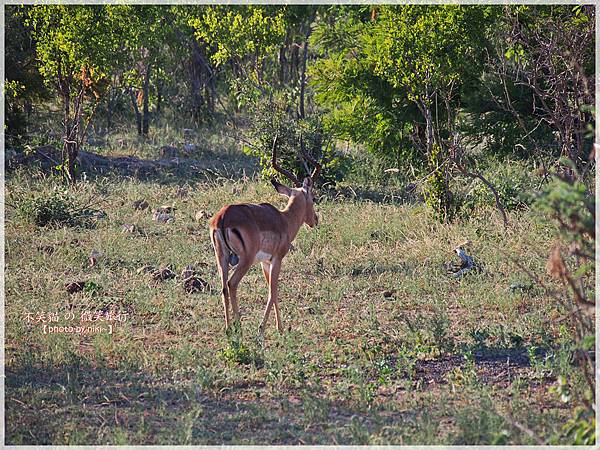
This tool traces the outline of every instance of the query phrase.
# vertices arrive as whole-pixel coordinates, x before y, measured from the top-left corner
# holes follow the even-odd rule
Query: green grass
[[[98,200],[95,206],[108,214],[90,227],[39,228],[17,215],[18,204],[31,193],[48,194],[55,181],[18,171],[7,179],[6,263],[6,444],[535,444],[535,440],[508,421],[509,416],[544,441],[560,437],[561,427],[573,414],[574,405],[564,404],[552,389],[558,376],[565,375],[576,392],[581,381],[560,351],[567,330],[559,328],[559,307],[516,266],[515,259],[546,281],[545,263],[555,235],[552,226],[528,210],[510,213],[511,226],[506,232],[495,209],[481,210],[469,219],[446,225],[435,223],[423,205],[392,201],[378,203],[355,196],[323,195],[318,208],[320,223],[315,230],[302,229],[283,265],[280,283],[280,302],[285,333],[279,336],[271,316],[263,346],[255,339],[268,292],[258,265],[245,276],[239,291],[243,335],[241,344],[226,336],[216,266],[206,223],[194,221],[196,210],[215,212],[225,203],[267,201],[281,207],[284,201],[264,181],[228,177],[142,181],[133,178],[90,180],[70,189],[75,198]],[[56,312],[62,325],[78,325],[81,312],[112,309],[128,313],[127,322],[116,323],[113,334],[43,334],[41,324],[27,324],[27,313]],[[137,270],[145,265],[170,267],[178,274],[191,263],[213,288],[210,293],[186,294],[180,279],[157,281]],[[485,268],[458,281],[447,276],[443,262],[454,260],[453,247],[468,238],[473,242],[470,251]],[[152,207],[175,204],[175,223],[153,223],[150,210],[134,211],[132,202],[145,198]],[[65,283],[87,281],[87,289],[71,295],[65,291]],[[131,234],[121,231],[124,223],[134,223],[142,231]],[[102,254],[91,268],[88,259],[93,249]],[[514,282],[527,286],[521,290],[509,289]],[[64,318],[71,311],[77,319]]]

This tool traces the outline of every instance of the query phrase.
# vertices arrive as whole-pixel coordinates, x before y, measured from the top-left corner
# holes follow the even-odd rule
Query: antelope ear
[[[271,182],[274,187],[279,194],[289,197],[291,195],[291,191],[290,189],[273,178],[272,180],[271,178]]]
[[[310,177],[306,177],[303,182],[303,188],[306,192],[310,192],[311,188],[312,190],[313,183],[312,179]]]

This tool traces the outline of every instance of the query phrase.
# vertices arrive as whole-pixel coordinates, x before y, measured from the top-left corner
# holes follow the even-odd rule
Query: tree
[[[126,38],[127,26],[130,6],[94,6],[48,5],[31,7],[28,11],[29,23],[33,29],[33,35],[36,41],[36,52],[40,67],[40,72],[46,84],[55,89],[61,98],[63,111],[63,159],[61,168],[65,179],[71,182],[75,181],[75,167],[77,154],[86,136],[88,127],[96,109],[108,87],[108,79],[112,71],[123,62],[124,54],[123,42]]]
[[[6,40],[5,57],[5,131],[8,142],[16,142],[25,135],[28,120],[34,103],[45,99],[48,95],[39,72],[36,58],[35,43],[31,37],[31,28],[25,25],[23,18],[26,14],[25,7],[6,5],[6,35],[11,37]]]
[[[165,13],[169,14],[171,12],[163,6],[149,5],[132,6],[128,18],[128,38],[125,44],[128,52],[130,69],[127,75],[130,83],[129,90],[136,118],[138,134],[147,136],[149,131],[150,115],[149,107],[150,103],[150,86],[151,78],[155,72],[158,74],[160,67],[169,57],[169,43],[173,41],[173,28],[168,24],[170,18],[165,18]],[[142,111],[138,110],[141,105]]]
[[[496,103],[511,114],[518,124],[524,136],[528,136],[536,152],[550,153],[533,138],[535,130],[541,126],[554,132],[553,140],[558,142],[558,152],[553,152],[555,156],[562,156],[574,162],[578,171],[573,171],[565,165],[566,172],[573,176],[587,166],[593,140],[586,136],[588,124],[593,123],[591,108],[594,104],[594,62],[595,10],[593,6],[557,6],[534,6],[504,7],[501,23],[494,29],[496,49],[489,59],[488,70],[498,78],[504,88],[499,95],[491,94]],[[525,91],[531,113],[535,120],[532,124],[515,105],[515,98],[511,93],[511,86],[516,86]]]
[[[431,173],[429,199],[444,221],[450,217],[450,196],[448,188],[448,142],[454,130],[460,106],[460,95],[463,85],[481,73],[483,51],[485,47],[485,28],[492,10],[480,7],[403,5],[353,8],[345,10],[344,20],[323,20],[318,27],[315,40],[325,56],[314,65],[313,74],[318,97],[330,109],[329,124],[335,130],[339,125],[341,133],[372,146],[377,145],[382,152],[391,153],[399,147],[408,148],[404,151],[397,149],[397,155],[404,154],[420,161]],[[403,157],[396,160],[401,165]]]

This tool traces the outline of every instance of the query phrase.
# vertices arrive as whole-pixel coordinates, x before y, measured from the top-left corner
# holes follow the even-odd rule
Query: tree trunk
[[[303,47],[303,51],[302,68],[300,86],[299,113],[299,117],[303,120],[305,117],[305,98],[306,76],[306,70],[308,54],[308,41],[310,36],[311,30],[309,25],[306,35]]]
[[[137,127],[137,131],[138,135],[142,135],[142,118],[138,107],[137,100],[134,90],[131,86],[129,89],[130,96],[134,110],[135,114]]]
[[[63,179],[69,183],[75,183],[75,160],[77,156],[78,148],[76,137],[78,131],[74,129],[75,124],[71,116],[71,103],[70,88],[65,79],[60,83],[64,109],[63,113],[64,133],[63,139],[62,162],[62,171]],[[77,109],[75,106],[73,109]]]
[[[144,136],[147,136],[149,131],[149,81],[150,77],[151,65],[148,63],[145,71],[143,85],[143,115],[142,132]]]
[[[285,82],[285,66],[287,62],[285,54],[285,46],[281,46],[279,52],[279,82],[280,86],[283,86]]]
[[[432,153],[433,146],[434,142],[434,127],[431,109],[427,101],[423,100],[417,101],[417,106],[424,118],[426,123],[425,135],[426,147],[426,154],[428,158]]]
[[[298,78],[299,54],[299,49],[297,45],[293,45],[292,47],[291,56],[290,78],[291,80],[293,76],[296,80]]]
[[[159,115],[161,111],[162,95],[162,79],[158,78],[157,77],[156,85],[157,97],[156,114]]]
[[[200,119],[205,103],[205,99],[203,92],[205,89],[207,68],[206,67],[207,62],[203,57],[202,50],[196,39],[192,39],[191,42],[192,47],[191,56],[189,64],[189,71],[191,92],[192,108],[192,112],[193,116],[196,120]]]
[[[111,129],[112,129],[112,122],[113,110],[115,106],[117,99],[117,90],[111,87],[108,94],[107,111],[107,131]]]

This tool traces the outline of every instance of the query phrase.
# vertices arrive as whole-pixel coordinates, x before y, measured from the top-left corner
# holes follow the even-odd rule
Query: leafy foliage
[[[87,207],[79,205],[79,202],[66,190],[56,188],[48,193],[32,194],[21,199],[16,208],[16,215],[22,220],[40,227],[46,227],[57,228],[65,226],[86,226],[91,224],[91,217],[94,211]]]

